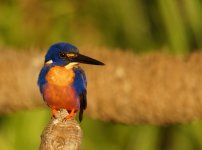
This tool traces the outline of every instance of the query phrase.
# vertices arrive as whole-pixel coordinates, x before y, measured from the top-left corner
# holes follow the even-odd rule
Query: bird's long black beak
[[[77,54],[76,57],[72,58],[72,62],[77,62],[86,64],[97,65],[106,65],[102,62],[87,56],[81,54]]]

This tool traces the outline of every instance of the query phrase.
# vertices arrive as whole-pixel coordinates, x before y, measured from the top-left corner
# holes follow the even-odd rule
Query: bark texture
[[[81,53],[94,57],[104,62],[106,66],[102,67],[86,65],[82,66],[86,73],[88,81],[88,106],[87,110],[84,114],[84,120],[86,115],[89,115],[90,117],[102,120],[130,124],[141,123],[160,124],[181,123],[196,120],[202,118],[202,53],[198,52],[190,55],[184,59],[174,56],[163,54],[155,54],[137,55],[131,52],[127,52],[116,50],[111,51],[104,49],[100,49],[96,51],[85,51],[81,49]],[[43,57],[44,53],[40,53],[33,50],[27,53],[11,51],[7,50],[8,51],[1,51],[0,64],[0,113],[5,113],[23,109],[31,108],[39,106],[45,106],[37,86],[37,78],[44,61]]]
[[[82,131],[79,124],[78,123],[75,119],[67,120],[65,121],[63,120],[67,113],[65,110],[60,110],[62,111],[59,111],[55,118],[52,118],[48,125],[47,125],[42,133],[41,138],[40,150],[79,150],[80,148],[82,136]]]

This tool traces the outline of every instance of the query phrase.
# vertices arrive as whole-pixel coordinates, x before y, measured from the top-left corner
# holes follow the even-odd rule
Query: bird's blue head
[[[46,53],[45,58],[45,64],[49,64],[53,63],[60,66],[65,66],[69,64],[74,64],[83,63],[97,65],[103,65],[105,64],[97,60],[81,54],[79,54],[79,50],[74,46],[70,44],[66,43],[57,43],[53,45],[48,49],[47,55]]]

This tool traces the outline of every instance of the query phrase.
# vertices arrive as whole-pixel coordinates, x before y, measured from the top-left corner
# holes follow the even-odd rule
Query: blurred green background
[[[0,0],[0,47],[12,47],[17,49],[46,48],[53,43],[61,41],[66,41],[74,44],[78,46],[82,46],[118,48],[125,50],[129,49],[137,53],[142,53],[152,51],[168,52],[178,55],[185,55],[191,52],[202,48],[202,0],[123,0],[90,0],[74,1],[62,0],[58,1],[48,0],[15,0]],[[183,125],[172,125],[163,127],[147,125],[125,125],[93,120],[85,116],[84,120],[81,125],[84,132],[84,139],[82,145],[82,150],[109,150],[182,150],[202,150],[202,122],[200,121]],[[40,141],[40,134],[50,118],[49,112],[47,108],[43,108],[27,111],[22,111],[7,115],[0,115],[0,150],[22,150],[26,149],[33,150],[38,149]]]

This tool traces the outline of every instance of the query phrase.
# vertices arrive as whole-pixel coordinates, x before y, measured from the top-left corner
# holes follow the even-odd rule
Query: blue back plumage
[[[78,95],[79,95],[86,91],[86,89],[87,83],[85,74],[83,70],[79,67],[75,68],[73,68],[73,69],[75,73],[75,77],[74,81],[73,86],[75,89]]]
[[[86,109],[87,105],[87,99],[86,95],[87,93],[86,88],[87,84],[86,77],[84,72],[81,68],[77,67],[78,68],[73,68],[73,69],[75,73],[75,77],[73,86],[75,89],[77,93],[77,94],[80,98],[80,107],[79,116],[79,120],[82,121],[83,115],[83,111]]]
[[[41,69],[38,80],[38,85],[40,89],[40,92],[43,93],[42,89],[43,85],[47,83],[46,78],[45,80],[46,75],[50,69],[51,67],[51,65],[46,65]]]

